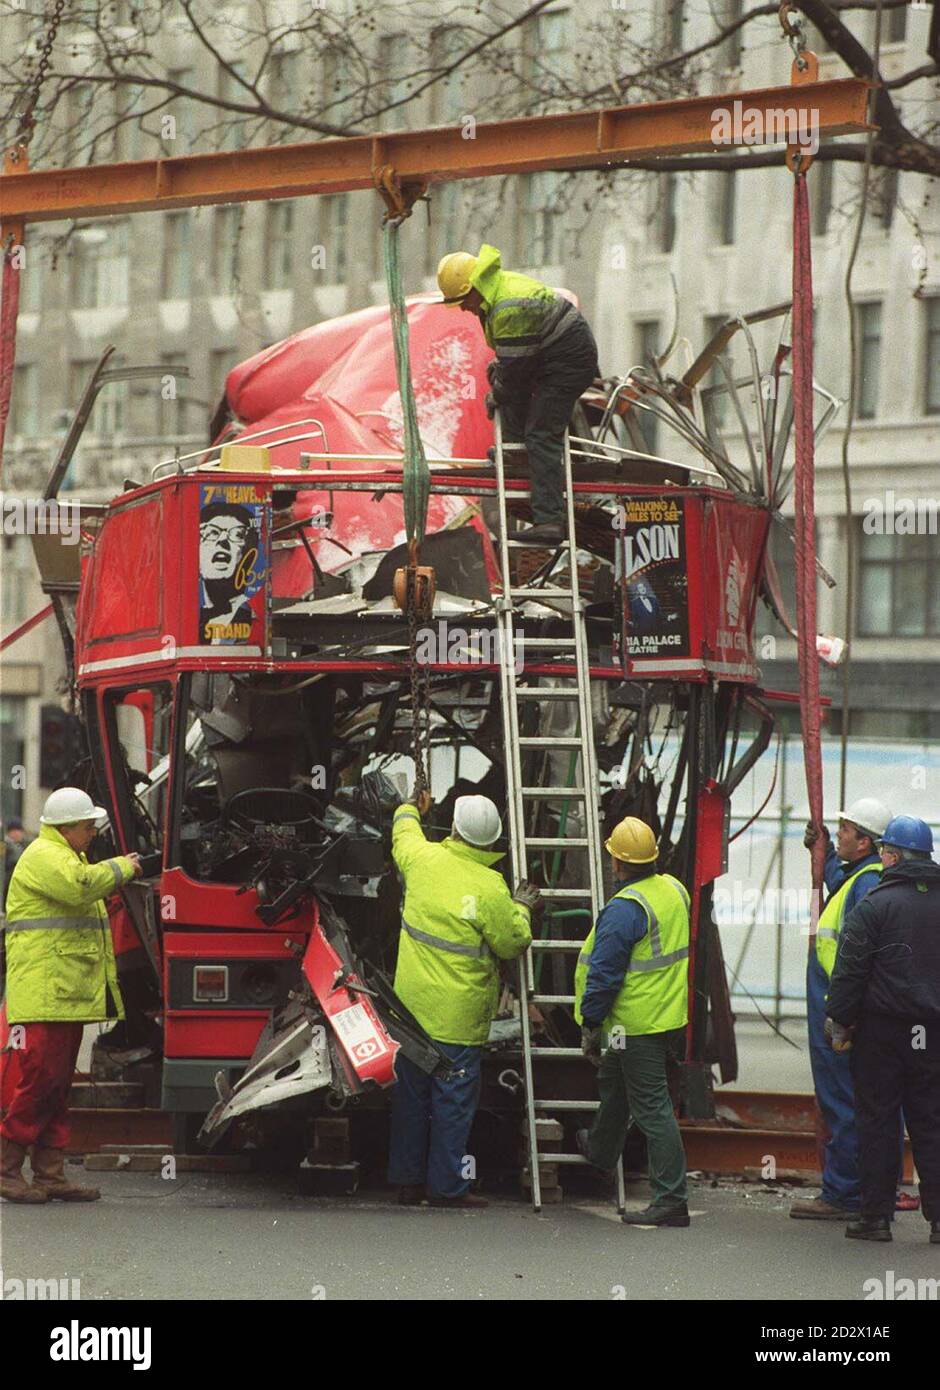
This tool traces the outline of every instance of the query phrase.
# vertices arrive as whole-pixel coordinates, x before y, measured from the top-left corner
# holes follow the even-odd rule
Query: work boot
[[[101,1194],[98,1189],[70,1183],[64,1174],[65,1150],[38,1147],[34,1150],[33,1163],[34,1185],[45,1193],[49,1200],[55,1199],[73,1202],[88,1202],[100,1199]]]
[[[433,1207],[465,1209],[482,1209],[489,1206],[488,1200],[481,1196],[469,1192],[456,1196],[445,1196],[428,1193],[428,1204]]]
[[[15,1203],[32,1204],[44,1203],[48,1199],[46,1193],[29,1184],[22,1174],[22,1166],[27,1154],[27,1149],[5,1138],[0,1140],[0,1197]]]
[[[891,1242],[893,1239],[888,1218],[879,1216],[861,1216],[859,1219],[847,1225],[845,1232],[846,1238],[879,1242]]]
[[[940,1220],[935,1220],[931,1222],[929,1241],[932,1244],[940,1245]]]
[[[858,1218],[858,1212],[841,1207],[824,1199],[820,1196],[809,1200],[794,1201],[789,1210],[790,1218],[796,1219],[840,1221],[844,1222]]]
[[[534,525],[525,530],[510,531],[508,538],[522,544],[539,545],[559,545],[565,538],[562,524],[549,522]]]
[[[624,1224],[645,1225],[660,1227],[690,1227],[690,1218],[687,1203],[672,1207],[658,1208],[652,1205],[643,1210],[626,1212],[620,1217]]]
[[[425,1188],[421,1185],[403,1185],[398,1189],[397,1200],[398,1204],[404,1206],[414,1206],[421,1205],[425,1198]]]

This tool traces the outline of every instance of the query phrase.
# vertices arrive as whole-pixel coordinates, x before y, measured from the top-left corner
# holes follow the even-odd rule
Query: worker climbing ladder
[[[579,588],[570,444],[567,433],[564,440],[564,482],[566,501],[566,536],[558,550],[567,549],[569,582],[567,588],[557,583],[512,585],[508,527],[505,452],[523,452],[524,445],[503,444],[501,423],[497,413],[495,456],[502,593],[498,605],[499,655],[511,862],[514,883],[529,878],[529,852],[554,851],[566,858],[571,854],[580,868],[581,883],[542,888],[542,897],[549,903],[580,904],[585,918],[590,914],[584,935],[596,918],[604,902],[597,768],[593,737],[587,636],[584,605]],[[539,992],[539,956],[553,952],[580,953],[585,938],[536,938],[520,962],[520,999],[529,1177],[534,1210],[542,1209],[540,1164],[585,1164],[583,1156],[540,1148],[540,1122],[564,1111],[591,1111],[598,1103],[557,1099],[548,1094],[539,1074],[551,1060],[582,1058],[581,1049],[551,1046],[533,1047],[528,1005],[573,1005],[575,996]],[[528,785],[523,774],[523,756],[526,749],[572,753],[572,765],[580,770],[580,783],[574,786]],[[526,827],[535,802],[564,802],[581,801],[581,835],[530,835]],[[563,735],[522,733],[522,709],[526,704],[547,705],[558,701],[576,704],[576,732]],[[516,631],[517,605],[527,601],[546,603],[570,621],[570,636],[529,636]],[[574,658],[558,673],[575,681],[542,687],[517,680],[518,669],[529,663],[530,653],[542,649]],[[624,1208],[622,1163],[617,1166],[617,1208]],[[516,663],[520,646],[526,661]]]

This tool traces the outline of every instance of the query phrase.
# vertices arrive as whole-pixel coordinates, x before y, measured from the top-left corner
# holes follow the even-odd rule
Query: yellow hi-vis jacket
[[[38,838],[20,856],[10,882],[6,908],[7,1014],[9,1024],[29,1022],[93,1022],[124,1017],[109,923],[103,900],[135,875],[133,863],[124,855],[93,865],[73,849],[56,827],[41,825]]]
[[[685,888],[678,880],[667,874],[652,874],[647,878],[631,881],[612,896],[636,901],[647,917],[647,934],[633,946],[624,982],[603,1025],[603,1031],[607,1038],[615,1031],[627,1036],[654,1034],[682,1028],[688,1021],[688,965],[690,934],[689,898]],[[579,955],[575,973],[575,1018],[581,1024],[581,1003],[587,982],[596,929],[592,928]]]
[[[881,864],[870,864],[847,877],[840,887],[828,900],[819,917],[815,945],[817,960],[831,981],[837,954],[839,940],[845,915],[845,905],[851,886],[861,874],[875,874],[880,878],[882,871]],[[874,882],[870,881],[870,886],[874,886]]]
[[[502,876],[489,867],[503,856],[450,838],[436,844],[425,839],[417,806],[406,802],[395,811],[392,832],[392,856],[404,880],[403,917],[394,987],[397,995],[434,1040],[455,1045],[480,1046],[486,1043],[498,1003],[499,981],[497,959],[512,959],[523,953],[531,941],[529,911],[514,901]]]

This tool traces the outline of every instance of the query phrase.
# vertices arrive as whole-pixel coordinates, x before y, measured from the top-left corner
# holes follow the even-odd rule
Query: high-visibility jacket
[[[863,874],[875,875],[867,886],[873,887],[882,873],[882,866],[878,864],[869,864],[847,877],[841,886],[828,900],[820,915],[817,927],[815,948],[817,960],[831,980],[837,954],[838,945],[846,910],[846,903],[852,884]]]
[[[614,1032],[632,1036],[665,1032],[683,1027],[688,1019],[688,966],[690,931],[688,892],[678,880],[667,874],[652,874],[648,877],[628,883],[612,896],[637,902],[647,917],[647,932],[633,947],[623,984],[603,1025],[604,1034],[608,1037]],[[580,953],[575,972],[575,1018],[582,1023],[581,1004],[588,978],[596,928],[592,928]]]
[[[125,855],[90,865],[85,855],[77,853],[54,826],[41,825],[38,838],[21,854],[9,885],[5,933],[7,965],[7,1022],[92,1022],[124,1017],[108,916],[103,900],[134,876],[134,865]]]
[[[525,951],[531,940],[529,911],[513,900],[503,877],[490,866],[503,856],[451,838],[436,843],[426,840],[416,805],[405,803],[394,814],[392,833],[392,855],[405,883],[402,924],[394,989],[430,1036],[440,1042],[468,1046],[484,1045],[498,1004],[499,982],[497,959],[513,959]]]
[[[484,303],[484,332],[487,343],[495,350],[500,363],[510,363],[516,359],[535,356],[569,329],[580,316],[576,307],[557,291],[526,275],[501,269],[500,251],[489,245],[482,245],[475,270],[470,280],[471,286],[479,291]]]

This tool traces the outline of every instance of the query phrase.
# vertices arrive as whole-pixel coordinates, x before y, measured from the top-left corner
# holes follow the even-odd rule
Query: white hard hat
[[[502,828],[501,819],[493,801],[482,795],[459,796],[455,804],[453,826],[460,838],[473,846],[484,848],[489,846],[500,836]]]
[[[880,837],[893,817],[892,811],[876,798],[864,797],[854,801],[847,809],[838,811],[838,819],[849,821],[861,830],[868,832],[875,838]]]
[[[52,792],[46,801],[39,822],[48,825],[58,825],[90,820],[94,820],[97,824],[107,820],[108,814],[104,808],[96,806],[88,794],[80,789],[72,787],[65,787]]]

